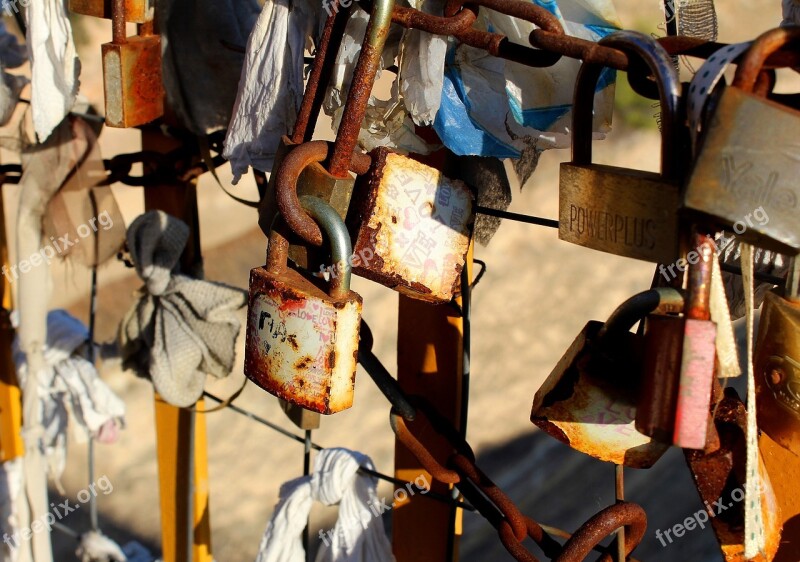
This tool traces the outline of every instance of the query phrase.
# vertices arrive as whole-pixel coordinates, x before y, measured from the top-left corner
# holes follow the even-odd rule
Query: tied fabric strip
[[[38,374],[41,422],[44,428],[43,448],[48,461],[50,474],[58,481],[65,469],[67,449],[67,430],[70,420],[75,426],[74,434],[79,442],[85,442],[88,435],[94,436],[102,443],[110,444],[117,440],[119,428],[124,427],[125,404],[100,377],[94,365],[80,354],[88,342],[88,332],[83,323],[64,310],[54,310],[47,314],[47,338],[43,353],[45,367]],[[25,354],[21,352],[18,339],[14,345],[14,356],[21,385],[25,384],[28,374],[28,366]]]
[[[357,473],[360,466],[374,470],[374,465],[368,456],[343,448],[323,449],[316,457],[313,474],[289,481],[282,486],[279,493],[280,498],[260,544],[257,562],[305,562],[305,556],[301,538],[314,500],[329,505],[339,504],[339,517],[329,539],[322,540],[315,562],[391,562],[395,560],[380,517],[370,510],[370,506],[379,503],[376,490],[377,482],[373,477]]]
[[[155,389],[166,402],[179,407],[192,406],[202,395],[206,373],[221,379],[228,376],[233,368],[236,342],[241,327],[237,312],[246,305],[246,292],[223,284],[192,278],[178,273],[179,259],[189,236],[188,225],[161,211],[151,211],[135,219],[128,229],[127,244],[137,272],[146,285],[139,291],[139,299],[124,317],[120,327],[119,338],[123,366],[134,371],[140,376],[152,379]]]

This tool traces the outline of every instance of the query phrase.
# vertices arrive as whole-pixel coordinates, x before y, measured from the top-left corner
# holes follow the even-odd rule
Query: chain
[[[640,506],[625,502],[620,502],[605,509],[591,518],[562,546],[535,521],[521,513],[515,503],[477,466],[472,448],[449,421],[442,417],[430,404],[420,397],[403,396],[402,401],[415,407],[413,419],[408,419],[392,407],[391,426],[399,441],[408,448],[435,480],[455,486],[478,512],[497,530],[501,542],[510,554],[519,562],[538,562],[537,558],[522,545],[523,540],[530,537],[550,559],[559,562],[576,562],[584,559],[592,550],[596,550],[601,541],[621,527],[626,529],[625,552],[629,555],[642,540],[646,527],[646,514]],[[432,449],[450,451],[444,460],[437,458]],[[600,549],[604,554],[601,560],[611,560],[613,545],[607,550]],[[426,435],[425,443],[420,439],[420,435]]]
[[[415,9],[395,5],[392,15],[392,22],[406,28],[414,28],[440,35],[449,35],[468,45],[485,50],[495,56],[533,67],[546,67],[554,65],[564,56],[621,70],[627,70],[630,63],[629,56],[621,50],[600,46],[595,42],[566,34],[558,19],[548,11],[533,3],[522,0],[474,0],[465,3],[458,0],[447,0],[444,17],[431,15]],[[529,42],[534,48],[513,43],[505,35],[478,30],[472,27],[477,18],[480,6],[533,23],[537,27],[530,33]],[[659,42],[672,56],[691,56],[706,59],[726,44],[686,36],[660,37]],[[793,67],[800,66],[800,53],[786,51],[771,55],[764,68]],[[368,12],[372,6],[370,0],[363,0],[357,4]]]

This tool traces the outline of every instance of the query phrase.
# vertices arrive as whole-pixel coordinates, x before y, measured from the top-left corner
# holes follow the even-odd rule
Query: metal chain
[[[548,557],[558,562],[578,562],[599,545],[601,540],[621,527],[626,529],[625,553],[629,555],[642,540],[646,526],[646,514],[639,505],[621,502],[607,508],[593,517],[578,530],[563,547],[534,520],[522,514],[514,503],[476,464],[473,450],[451,423],[440,415],[430,404],[420,397],[394,396],[391,400],[415,407],[413,420],[406,419],[393,408],[391,415],[391,425],[399,441],[406,446],[435,480],[454,485],[483,517],[497,530],[502,544],[515,559],[521,562],[537,562],[537,558],[521,544],[524,539],[530,537]],[[451,451],[445,460],[439,459],[431,452],[433,448]],[[613,546],[608,550],[601,550],[605,554],[600,560],[610,560]],[[425,443],[420,439],[420,435],[426,435]],[[430,442],[436,442],[440,447],[433,447]]]

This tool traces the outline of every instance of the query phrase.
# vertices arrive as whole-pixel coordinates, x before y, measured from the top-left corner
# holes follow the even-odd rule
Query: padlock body
[[[706,134],[685,192],[685,209],[707,218],[712,223],[734,231],[741,240],[765,248],[788,254],[796,254],[800,249],[800,181],[800,153],[797,142],[797,133],[800,128],[800,112],[733,87],[728,87],[722,95],[716,110],[706,126]]]
[[[670,446],[673,438],[684,334],[684,317],[660,314],[651,314],[646,319],[644,341],[643,380],[636,411],[636,427],[638,431]]]
[[[533,403],[531,421],[547,433],[579,451],[601,460],[634,468],[650,468],[669,447],[639,432],[635,429],[638,369],[625,369],[621,372],[603,372],[593,367],[592,356],[588,351],[603,323],[592,321],[581,332],[537,393]],[[641,355],[641,344],[635,334],[622,334],[624,347],[630,350],[629,358]],[[638,359],[631,362],[637,365]]]
[[[102,52],[106,109],[106,124],[112,127],[125,128],[139,126],[150,122],[163,115],[163,92],[161,62],[161,41],[158,35],[132,36],[123,44],[109,43],[102,45]]]
[[[112,8],[113,0],[69,0],[69,10],[78,14],[107,19],[112,19]],[[149,22],[154,19],[155,11],[154,4],[149,0],[125,0],[125,21],[140,24]]]
[[[459,292],[461,272],[465,264],[474,221],[473,197],[468,187],[461,181],[449,179],[436,169],[384,148],[372,151],[373,164],[369,174],[359,179],[354,200],[360,202],[347,217],[354,243],[354,255],[359,258],[354,265],[353,272],[411,297],[431,302],[448,302]]]
[[[729,389],[715,409],[714,423],[720,438],[720,445],[718,449],[708,452],[697,450],[684,449],[686,460],[701,499],[712,512],[709,516],[709,521],[714,531],[725,562],[769,562],[773,559],[788,562],[786,558],[775,559],[775,555],[781,544],[781,525],[783,520],[779,503],[779,496],[774,488],[763,457],[759,454],[758,471],[762,518],[765,535],[765,554],[749,559],[744,556],[744,513],[747,500],[745,496],[745,483],[747,412],[737,394]]]
[[[767,433],[774,441],[800,456],[800,305],[789,302],[774,292],[766,294],[761,316],[755,356],[755,364],[758,423],[760,429]]]
[[[333,208],[343,220],[346,218],[354,188],[355,178],[348,174],[347,178],[338,178],[332,175],[319,163],[313,163],[302,171],[297,181],[297,196],[310,195],[319,198]],[[296,145],[287,136],[283,136],[277,150],[266,192],[259,207],[259,225],[264,233],[269,235],[273,220],[278,213],[277,196],[275,185],[276,172],[282,161]],[[311,271],[318,271],[321,265],[329,265],[326,250],[307,245],[297,236],[290,237],[289,259],[299,267]]]
[[[715,371],[716,345],[716,325],[710,321],[687,318],[684,321],[684,332],[679,383],[678,387],[673,444],[681,448],[704,449],[706,445],[707,432],[710,415],[712,388]]]
[[[342,298],[332,298],[317,285],[289,267],[277,275],[262,267],[251,270],[245,357],[245,375],[257,385],[278,397],[307,409],[324,414],[336,413],[352,406],[355,380],[359,331],[362,303],[361,297],[352,291]]]
[[[679,235],[677,211],[680,203],[678,184],[666,180],[655,173],[595,164],[583,165],[566,162],[561,164],[559,194],[559,239],[603,252],[656,263],[671,263],[679,256]]]

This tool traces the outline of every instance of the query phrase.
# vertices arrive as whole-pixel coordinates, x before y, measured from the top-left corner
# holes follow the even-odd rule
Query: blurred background
[[[559,241],[555,230],[506,221],[488,247],[476,247],[475,257],[487,263],[486,275],[473,293],[472,372],[468,437],[485,472],[516,501],[524,513],[541,522],[571,531],[614,500],[614,467],[577,453],[537,430],[529,420],[532,399],[538,387],[589,319],[602,320],[625,298],[650,286],[654,267],[646,263],[595,252]],[[207,415],[212,539],[216,561],[233,562],[253,560],[282,483],[302,474],[303,447],[230,411]],[[127,428],[114,446],[98,445],[97,476],[107,475],[114,488],[111,494],[100,496],[100,519],[103,530],[121,544],[136,540],[155,555],[159,553],[160,529],[152,386],[110,362],[103,366],[102,375],[127,404]],[[711,529],[693,531],[663,548],[653,533],[678,523],[702,507],[680,451],[672,449],[651,470],[626,470],[626,498],[645,506],[649,519],[646,537],[634,556],[644,561],[721,561]],[[239,205],[225,196],[207,173],[198,188],[206,278],[247,289],[249,269],[263,264],[267,240],[257,227],[257,211]],[[324,446],[353,448],[371,456],[379,471],[392,473],[394,437],[388,423],[388,404],[365,373],[359,369],[354,408],[324,420],[313,440]],[[606,141],[595,144],[596,161],[651,170],[659,168],[659,140],[654,103],[635,96],[623,78],[618,84],[614,129]],[[716,0],[720,42],[749,40],[781,22],[780,0]],[[397,293],[356,277],[353,288],[364,297],[364,316],[376,335],[375,351],[391,372],[396,366]],[[100,268],[98,340],[111,340],[140,283],[131,270],[116,261]],[[571,156],[567,150],[545,152],[536,172],[525,186],[515,185],[511,211],[557,218],[558,164]],[[100,45],[111,37],[109,22],[73,16],[83,66],[81,92],[99,107],[103,107]],[[65,308],[87,322],[90,271],[69,262],[55,268],[52,306]],[[511,560],[490,525],[479,517],[466,512],[460,552],[462,561]],[[660,0],[619,0],[615,3],[624,26],[662,36]],[[250,384],[236,404],[292,431],[275,398]],[[71,441],[64,480],[67,499],[88,485],[86,446]],[[100,140],[104,156],[139,150],[138,132],[106,128]],[[243,336],[237,342],[238,364],[227,381],[208,380],[208,391],[225,397],[242,384]],[[128,223],[144,210],[141,188],[114,186]],[[335,511],[316,509],[312,512],[312,532],[331,528]],[[74,540],[55,534],[58,561],[73,561]],[[88,512],[71,514],[66,523],[79,531],[88,527]],[[234,189],[239,196],[254,199],[258,195],[250,177]],[[13,187],[2,192],[10,215],[16,207],[17,193]],[[791,90],[798,84],[781,74],[779,88]],[[218,171],[223,182],[231,180],[228,166]],[[392,488],[381,482],[379,493],[390,498]]]

